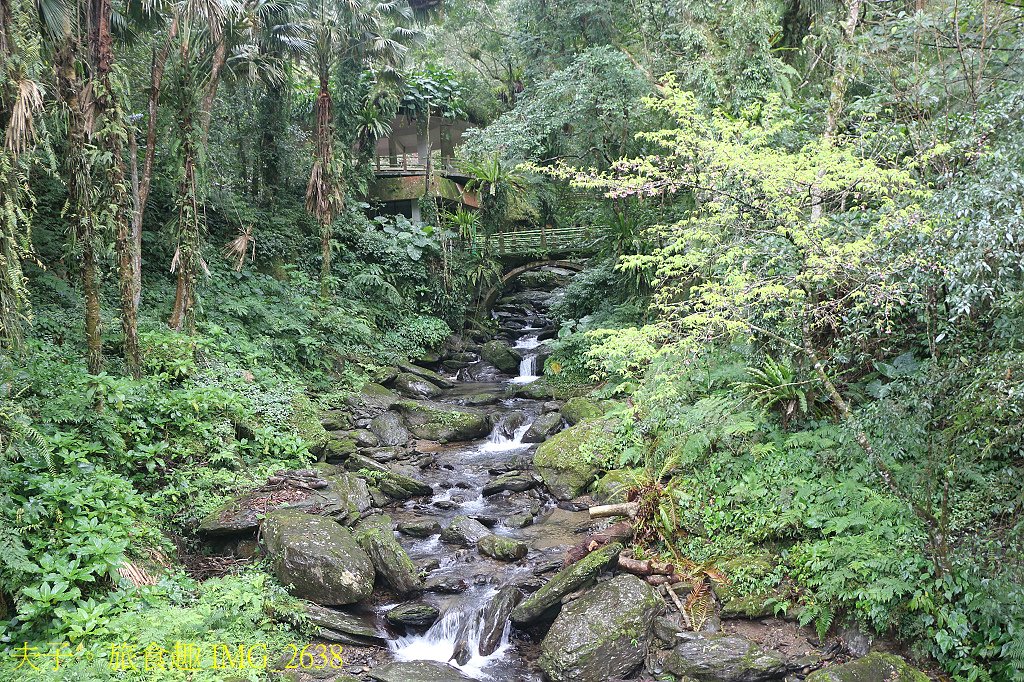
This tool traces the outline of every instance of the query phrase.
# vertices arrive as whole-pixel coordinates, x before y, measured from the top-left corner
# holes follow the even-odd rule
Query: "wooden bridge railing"
[[[490,236],[490,246],[501,256],[516,256],[543,253],[588,253],[595,250],[595,236],[591,227],[583,226],[573,226],[559,227],[544,226],[537,228],[508,230]]]
[[[380,175],[425,175],[427,171],[426,157],[421,157],[418,152],[407,152],[394,155],[377,155],[374,162],[374,171]],[[431,155],[431,163],[434,172],[444,174],[453,173],[458,170],[454,158],[441,156],[440,152],[435,150]]]

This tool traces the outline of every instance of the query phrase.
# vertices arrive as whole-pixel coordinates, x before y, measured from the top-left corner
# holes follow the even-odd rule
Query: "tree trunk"
[[[87,364],[89,373],[95,375],[101,374],[103,367],[100,315],[100,300],[98,284],[96,255],[93,240],[92,230],[89,228],[80,232],[82,258],[81,273],[86,310],[85,321],[87,345]]]
[[[319,91],[315,105],[314,160],[306,195],[306,208],[317,220],[320,227],[322,256],[320,294],[324,299],[330,296],[332,222],[339,211],[340,197],[333,148],[332,103],[329,87],[329,78],[327,65],[324,61],[319,68]]]
[[[134,303],[136,311],[141,303],[141,266],[142,222],[151,186],[155,156],[158,107],[162,83],[171,46],[178,33],[180,24],[179,14],[174,12],[165,41],[159,52],[154,54],[151,69],[151,83],[148,100],[146,146],[141,178],[136,181],[134,190],[135,198],[130,237],[132,241],[133,253],[133,281]],[[133,169],[136,168],[136,153],[133,142]]]
[[[203,135],[203,147],[206,148],[212,117],[212,110],[219,84],[220,77],[227,58],[227,40],[223,36],[216,45],[212,59],[210,76],[205,94],[201,104],[200,112]]]
[[[85,328],[87,348],[86,357],[88,370],[93,376],[102,372],[103,364],[97,265],[92,194],[92,181],[90,165],[86,153],[86,147],[89,134],[86,89],[78,73],[74,45],[66,44],[59,48],[54,57],[61,97],[68,109],[67,132],[67,151],[65,155],[65,164],[70,223],[81,255],[80,274],[85,304]]]
[[[822,133],[822,142],[826,148],[830,148],[833,144],[843,109],[848,86],[850,49],[859,19],[862,0],[849,0],[848,11],[843,32],[843,39],[837,47],[837,53],[833,78],[830,88],[830,97],[826,115],[825,126]],[[817,222],[821,218],[823,211],[823,198],[819,184],[826,170],[822,168],[818,173],[816,182],[811,186],[811,222]]]
[[[110,75],[114,63],[113,42],[110,30],[111,8],[110,0],[92,0],[93,33],[90,41],[95,72],[97,118],[105,119],[101,143],[111,157],[106,170],[111,218],[115,228],[122,330],[124,359],[129,372],[135,378],[141,377],[141,361],[137,322],[138,317],[135,268],[136,262],[132,238],[132,217],[121,135],[125,125]]]

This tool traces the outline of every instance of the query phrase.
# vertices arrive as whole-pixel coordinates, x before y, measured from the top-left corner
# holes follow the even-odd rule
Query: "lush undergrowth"
[[[906,353],[874,364],[874,371],[849,382],[844,390],[858,397],[855,410],[886,467],[883,471],[839,420],[818,382],[789,361],[775,360],[754,346],[717,347],[674,341],[665,327],[608,326],[636,307],[628,304],[612,311],[607,304],[569,325],[546,369],[599,382],[595,396],[614,399],[619,406],[604,417],[614,428],[616,448],[598,453],[603,470],[627,469],[639,500],[653,500],[638,528],[649,550],[669,560],[691,562],[729,580],[716,591],[733,613],[786,616],[815,627],[822,639],[849,625],[904,641],[960,680],[1023,680],[1024,568],[1020,561],[1024,530],[1020,517],[1020,412],[1024,407],[1020,353],[996,350],[969,364],[962,354],[934,362]]]
[[[32,274],[34,318],[21,351],[0,357],[0,417],[4,426],[3,459],[0,465],[0,602],[7,625],[2,642],[13,653],[27,642],[34,653],[47,654],[64,641],[74,655],[62,661],[54,679],[130,679],[133,673],[111,665],[122,645],[134,647],[139,679],[199,679],[178,671],[157,678],[143,668],[145,648],[152,643],[169,648],[177,641],[204,646],[209,657],[213,644],[266,644],[273,662],[303,636],[279,625],[268,614],[289,612],[291,600],[257,564],[242,573],[199,583],[189,575],[197,522],[232,495],[257,485],[276,469],[307,467],[327,440],[319,416],[386,364],[416,356],[444,341],[452,332],[444,321],[428,314],[430,265],[394,248],[403,233],[360,222],[365,241],[384,254],[401,253],[402,268],[389,268],[390,280],[381,277],[368,253],[354,262],[351,281],[326,301],[300,267],[269,268],[275,276],[248,269],[236,273],[218,258],[205,285],[195,334],[170,331],[162,317],[170,307],[174,287],[158,279],[148,282],[140,325],[143,377],[128,378],[115,358],[101,375],[89,374],[83,361],[81,300],[75,289],[49,271]],[[105,347],[115,349],[120,342],[115,309],[102,309]],[[15,655],[3,661],[0,677],[28,664]],[[202,680],[219,678],[206,660]],[[28,657],[40,669],[54,659]]]

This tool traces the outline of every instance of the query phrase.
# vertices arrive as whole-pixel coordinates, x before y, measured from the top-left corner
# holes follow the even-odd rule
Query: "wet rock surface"
[[[586,592],[579,598],[565,605],[542,642],[539,664],[552,682],[599,682],[627,676],[642,665],[652,638],[654,617],[664,609],[664,603],[649,585],[633,575],[620,575]]]
[[[806,682],[866,682],[873,681],[896,682],[927,682],[928,678],[925,674],[911,666],[900,657],[890,654],[874,652],[854,661],[814,672],[807,676]]]
[[[310,515],[298,510],[275,510],[267,514],[262,525],[263,536],[274,573],[293,595],[324,606],[345,605],[361,601],[371,596],[374,586],[374,569],[370,559],[357,542],[351,531],[329,518]]]
[[[689,677],[708,682],[764,682],[781,679],[792,668],[778,652],[764,650],[750,640],[734,635],[707,635],[689,632],[677,633],[679,642],[665,661],[665,668],[677,676]]]

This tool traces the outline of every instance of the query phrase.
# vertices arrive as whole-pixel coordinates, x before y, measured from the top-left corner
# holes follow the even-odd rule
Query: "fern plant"
[[[800,379],[797,371],[787,360],[776,360],[768,356],[759,367],[751,367],[747,369],[750,380],[738,382],[735,386],[748,395],[756,407],[765,410],[777,410],[781,417],[783,428],[788,428],[789,422],[795,417],[821,413],[821,406],[818,404],[812,382]]]

